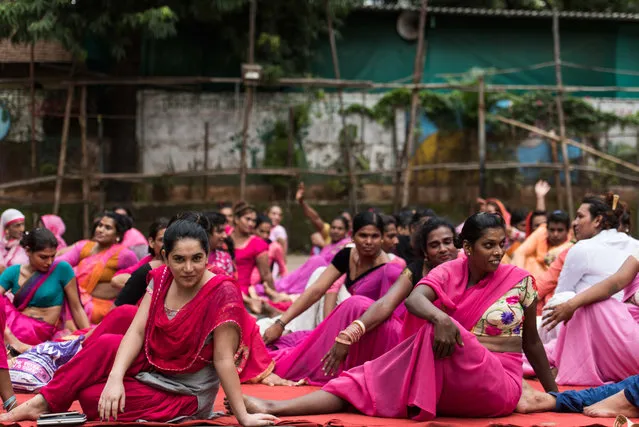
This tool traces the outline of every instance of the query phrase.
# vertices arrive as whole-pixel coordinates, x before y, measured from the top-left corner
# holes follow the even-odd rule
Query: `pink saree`
[[[304,264],[294,271],[274,283],[277,291],[291,295],[303,293],[309,279],[316,269],[322,267],[327,267],[331,262],[333,258],[344,246],[350,242],[350,239],[343,239],[341,241],[327,245],[321,250],[320,254],[310,257]]]
[[[365,415],[395,418],[409,418],[419,421],[431,420],[438,415],[448,415],[460,417],[498,417],[512,413],[521,395],[522,385],[522,355],[518,353],[492,353],[482,346],[473,334],[469,332],[485,312],[494,302],[528,276],[527,272],[510,265],[501,265],[496,272],[488,275],[473,287],[466,289],[468,278],[467,259],[458,259],[441,265],[430,272],[418,285],[430,286],[437,294],[437,304],[449,314],[460,330],[464,346],[458,347],[451,357],[444,359],[435,359],[432,351],[434,326],[427,322],[414,334],[380,357],[343,373],[324,386],[323,390],[344,399]]]
[[[557,384],[594,387],[610,382],[617,382],[639,373],[639,307],[610,298],[601,302],[582,307],[575,311],[573,318],[560,329],[557,339],[545,345],[547,355],[551,366],[558,367]],[[639,288],[639,278],[635,279],[624,291],[624,301],[628,300]],[[527,374],[531,373],[530,365],[526,363],[523,368]]]
[[[49,215],[44,215],[40,218],[45,228],[51,231],[55,236],[58,242],[58,246],[57,249],[59,250],[67,247],[66,241],[62,237],[66,230],[66,226],[63,220],[59,216],[51,214],[47,214]]]
[[[354,320],[360,317],[373,302],[381,298],[395,282],[403,270],[400,265],[393,263],[387,263],[367,273],[356,281],[348,290],[353,295],[337,306],[331,314],[312,331],[298,331],[284,336],[274,343],[271,348],[275,348],[271,355],[276,362],[276,373],[285,379],[296,379],[308,378],[311,383],[320,385],[331,379],[321,372],[320,360],[332,346],[338,333]],[[396,320],[385,326],[378,326],[384,331],[380,337],[375,334],[368,334],[357,344],[363,346],[361,350],[349,354],[349,359],[345,362],[348,367],[356,366],[382,353],[384,349],[394,346],[400,340],[391,335],[393,331],[398,328],[405,313],[405,306],[401,303],[394,312],[392,318]],[[386,333],[391,334],[389,337],[383,337]]]
[[[14,295],[12,303],[7,297],[4,297],[4,310],[6,317],[6,325],[16,337],[17,339],[26,344],[32,345],[36,345],[51,339],[58,329],[55,325],[49,324],[41,320],[24,315],[22,312],[27,307],[42,284],[46,282],[57,266],[57,262],[53,263],[46,274],[42,274],[36,273],[27,280]],[[63,315],[65,311],[65,306],[63,306]]]

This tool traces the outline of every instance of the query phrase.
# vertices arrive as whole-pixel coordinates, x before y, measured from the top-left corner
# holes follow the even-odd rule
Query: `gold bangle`
[[[349,346],[351,345],[351,342],[341,338],[338,335],[335,339],[336,342],[342,344]]]

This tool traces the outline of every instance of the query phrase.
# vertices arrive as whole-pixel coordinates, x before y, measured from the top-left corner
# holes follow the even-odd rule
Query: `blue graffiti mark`
[[[4,139],[8,135],[11,125],[11,117],[9,112],[6,106],[2,103],[0,103],[0,141]]]

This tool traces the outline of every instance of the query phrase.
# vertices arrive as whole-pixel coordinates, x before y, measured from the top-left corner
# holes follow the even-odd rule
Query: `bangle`
[[[340,338],[339,335],[335,338],[335,342],[349,346],[351,345],[351,342],[347,340]]]
[[[362,321],[358,319],[359,320],[356,320],[352,323],[359,325],[362,331],[362,335],[364,335],[366,332],[366,327],[364,323]]]
[[[16,396],[14,395],[4,401],[3,406],[4,409],[8,412],[15,406],[16,402]]]
[[[283,330],[286,328],[286,323],[285,323],[280,319],[276,319],[275,322],[275,324],[279,325]]]

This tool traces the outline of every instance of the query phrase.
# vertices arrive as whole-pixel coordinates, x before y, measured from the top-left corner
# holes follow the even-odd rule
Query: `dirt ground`
[[[300,266],[308,259],[308,255],[302,254],[289,254],[287,257],[287,267],[289,272],[291,272],[298,268]]]

